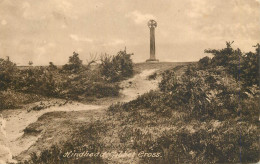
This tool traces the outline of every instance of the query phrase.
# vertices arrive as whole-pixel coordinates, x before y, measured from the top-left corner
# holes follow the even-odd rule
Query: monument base
[[[151,63],[158,63],[160,61],[157,59],[147,59],[146,62]]]

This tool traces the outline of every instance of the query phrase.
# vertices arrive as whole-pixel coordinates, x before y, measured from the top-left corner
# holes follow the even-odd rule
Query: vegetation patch
[[[115,151],[131,153],[135,152],[135,156],[128,158],[117,158],[111,159],[99,158],[94,161],[94,159],[76,159],[68,162],[111,163],[147,163],[152,164],[163,163],[256,163],[259,159],[259,151],[258,136],[259,132],[258,123],[259,100],[260,96],[259,83],[251,79],[256,73],[259,74],[259,63],[254,61],[259,59],[259,44],[256,49],[256,52],[242,53],[239,49],[235,50],[231,47],[231,43],[227,42],[227,47],[220,50],[206,50],[213,53],[213,58],[204,58],[197,63],[193,63],[187,66],[167,70],[161,74],[162,81],[159,84],[159,90],[155,91],[151,91],[140,96],[136,99],[126,103],[117,103],[110,106],[105,116],[99,121],[78,128],[77,136],[74,136],[75,140],[68,143],[69,146],[45,150],[39,155],[33,155],[31,160],[39,162],[52,163],[48,161],[61,162],[67,163],[60,158],[59,153],[64,150],[68,150],[86,141],[93,146],[93,152],[111,152]],[[249,64],[254,62],[256,66]]]
[[[98,59],[94,58],[87,63],[85,66],[79,56],[79,54],[74,52],[72,56],[69,57],[69,62],[61,67],[56,66],[50,61],[49,66],[45,67],[41,66],[37,67],[30,66],[21,70],[12,62],[8,60],[0,59],[0,109],[12,108],[16,108],[22,105],[20,101],[25,102],[22,100],[16,100],[14,94],[19,93],[31,95],[40,95],[44,97],[58,98],[81,101],[86,101],[90,99],[117,96],[119,95],[119,89],[118,82],[133,75],[133,65],[130,54],[128,54],[124,51],[120,51],[117,55],[113,56],[106,55],[102,56]],[[39,110],[44,107],[39,106],[34,109]]]
[[[258,162],[259,156],[258,131],[259,89],[259,80],[251,79],[259,74],[259,45],[257,47],[256,52],[242,53],[239,49],[235,50],[231,47],[231,43],[227,42],[227,47],[220,50],[205,50],[214,54],[213,58],[205,57],[198,62],[187,66],[168,70],[162,73],[162,79],[159,85],[160,90],[147,93],[128,103],[113,104],[109,109],[109,113],[115,117],[114,121],[119,120],[121,128],[128,133],[127,138],[131,138],[134,144],[130,144],[129,140],[123,140],[139,152],[161,152],[162,158],[147,158],[139,157],[142,163],[239,163],[237,162],[251,163]],[[185,70],[185,73],[179,73],[180,70]],[[127,137],[121,132],[123,139]]]

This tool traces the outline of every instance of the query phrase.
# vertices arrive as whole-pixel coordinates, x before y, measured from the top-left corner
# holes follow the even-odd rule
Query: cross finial
[[[157,22],[154,20],[149,20],[148,23],[148,27],[151,28],[156,28],[157,26]]]

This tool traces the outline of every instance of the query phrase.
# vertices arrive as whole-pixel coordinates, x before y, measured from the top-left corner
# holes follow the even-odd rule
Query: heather
[[[22,99],[30,95],[34,95],[37,97],[46,97],[66,99],[68,100],[85,101],[93,100],[105,97],[114,97],[119,95],[119,89],[118,82],[132,76],[133,74],[133,64],[129,54],[124,51],[120,51],[117,55],[111,56],[107,55],[103,58],[101,55],[100,59],[97,57],[91,59],[87,64],[83,64],[83,61],[79,58],[79,54],[74,52],[72,56],[69,57],[68,63],[62,66],[57,66],[51,61],[48,66],[30,66],[23,68],[16,66],[16,64],[8,60],[0,59],[0,109],[17,108],[27,102]],[[33,98],[30,102],[38,101],[42,99]]]
[[[198,62],[186,65],[168,69],[163,72],[159,71],[147,77],[150,80],[159,79],[158,89],[150,91],[129,102],[120,103],[116,103],[112,105],[99,117],[89,125],[80,125],[76,134],[71,142],[43,151],[38,155],[32,154],[30,163],[33,161],[51,163],[66,160],[59,157],[67,151],[72,150],[81,143],[86,142],[90,144],[94,143],[94,150],[89,149],[94,152],[108,152],[119,151],[139,154],[140,152],[153,153],[160,153],[159,157],[154,158],[142,156],[137,156],[132,159],[128,158],[113,159],[109,160],[104,158],[81,158],[78,160],[73,159],[68,162],[119,163],[147,163],[151,164],[184,163],[257,163],[259,159],[258,126],[259,122],[258,114],[259,110],[259,82],[258,78],[259,70],[259,43],[256,47],[256,52],[242,53],[241,50],[232,48],[232,43],[227,42],[227,47],[219,50],[213,49],[205,50],[206,53],[211,53],[213,57],[204,57]],[[68,148],[68,143],[73,145]]]
[[[258,128],[259,96],[259,82],[258,78],[259,70],[259,44],[256,48],[256,52],[243,53],[238,49],[234,50],[231,46],[231,42],[227,42],[227,47],[220,50],[206,50],[205,52],[213,54],[213,58],[205,57],[196,63],[185,66],[185,72],[181,75],[178,74],[178,69],[170,69],[161,74],[162,79],[159,85],[159,90],[147,93],[128,103],[124,103],[112,105],[109,109],[110,113],[120,120],[120,124],[125,131],[129,131],[128,138],[135,140],[131,147],[138,151],[157,152],[162,152],[164,158],[141,158],[142,163],[237,163],[241,162],[246,163],[253,163],[259,160]]]

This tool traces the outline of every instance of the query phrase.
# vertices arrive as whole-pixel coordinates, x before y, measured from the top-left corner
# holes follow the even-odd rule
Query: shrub
[[[15,64],[8,60],[3,60],[5,59],[0,58],[0,91],[2,90],[6,90],[8,88],[12,87],[12,84],[15,78],[17,70],[17,68]]]
[[[243,61],[241,64],[241,68],[240,77],[242,81],[243,81],[246,86],[258,85],[259,87],[260,77],[260,70],[259,63],[260,53],[259,51],[260,47],[258,43],[255,53],[251,52],[246,53],[243,57]]]
[[[198,61],[200,62],[198,62],[200,67],[203,68],[204,68],[210,65],[211,61],[211,59],[207,56],[205,57],[203,57],[203,58]]]
[[[100,67],[101,75],[105,77],[106,80],[112,82],[116,82],[121,80],[127,77],[131,77],[133,74],[133,64],[131,58],[130,59],[131,54],[127,54],[125,51],[121,51],[115,56],[113,56],[105,55],[101,57],[101,63]]]
[[[49,64],[48,69],[51,70],[56,70],[57,68],[56,64],[55,66],[53,62],[49,62]]]
[[[44,97],[36,94],[28,94],[12,91],[14,90],[9,90],[5,91],[0,91],[0,110],[5,109],[11,109],[18,108],[25,104],[39,101],[44,99]]]
[[[177,79],[173,70],[166,70],[162,75],[162,79],[160,83],[159,82],[159,87],[161,91],[165,92],[169,92],[174,91],[175,87],[176,89]]]
[[[54,96],[58,93],[56,93],[54,76],[53,72],[49,70],[42,67],[38,67],[40,68],[33,68],[22,70],[19,72],[19,76],[14,80],[15,86],[15,90],[27,93],[33,93],[48,96]]]
[[[15,93],[10,91],[0,91],[0,110],[3,109],[10,109],[20,107],[19,101],[17,96],[15,96]]]
[[[75,52],[73,52],[73,56],[71,56],[70,55],[69,60],[68,64],[66,64],[63,66],[63,70],[68,71],[77,72],[83,67],[82,60],[79,59],[79,54]]]
[[[151,80],[155,80],[158,76],[158,74],[156,72],[148,76],[148,79]]]
[[[106,97],[110,96],[111,97],[120,95],[119,94],[119,89],[120,89],[118,85],[112,84],[101,82],[96,82],[98,83],[94,83],[91,87],[86,94],[88,95],[95,96],[98,98]]]
[[[234,78],[243,82],[245,86],[259,85],[259,55],[260,47],[258,43],[256,46],[256,53],[250,52],[243,54],[240,49],[238,49],[234,50],[231,46],[233,42],[232,43],[228,42],[226,42],[227,47],[225,48],[220,50],[212,49],[205,50],[206,53],[212,53],[214,57],[212,59],[210,64],[212,67],[217,66],[223,66],[229,74],[231,74]],[[202,63],[207,62],[205,61],[209,59],[202,58],[198,64],[203,65]],[[206,69],[202,65],[201,69]]]
[[[177,130],[173,131],[166,131],[159,137],[154,140],[148,139],[144,143],[142,138],[135,137],[135,146],[139,151],[152,152],[160,152],[163,158],[153,159],[146,158],[142,159],[142,163],[237,163],[241,162],[246,163],[253,163],[258,162],[259,156],[259,148],[257,143],[258,139],[257,134],[257,126],[251,126],[244,122],[240,123],[225,121],[219,128],[215,128],[212,124],[208,124],[205,128],[202,128],[196,131],[191,133],[191,132],[179,126]],[[148,134],[140,133],[139,136],[150,135]],[[181,126],[185,126],[185,124],[181,124]]]

